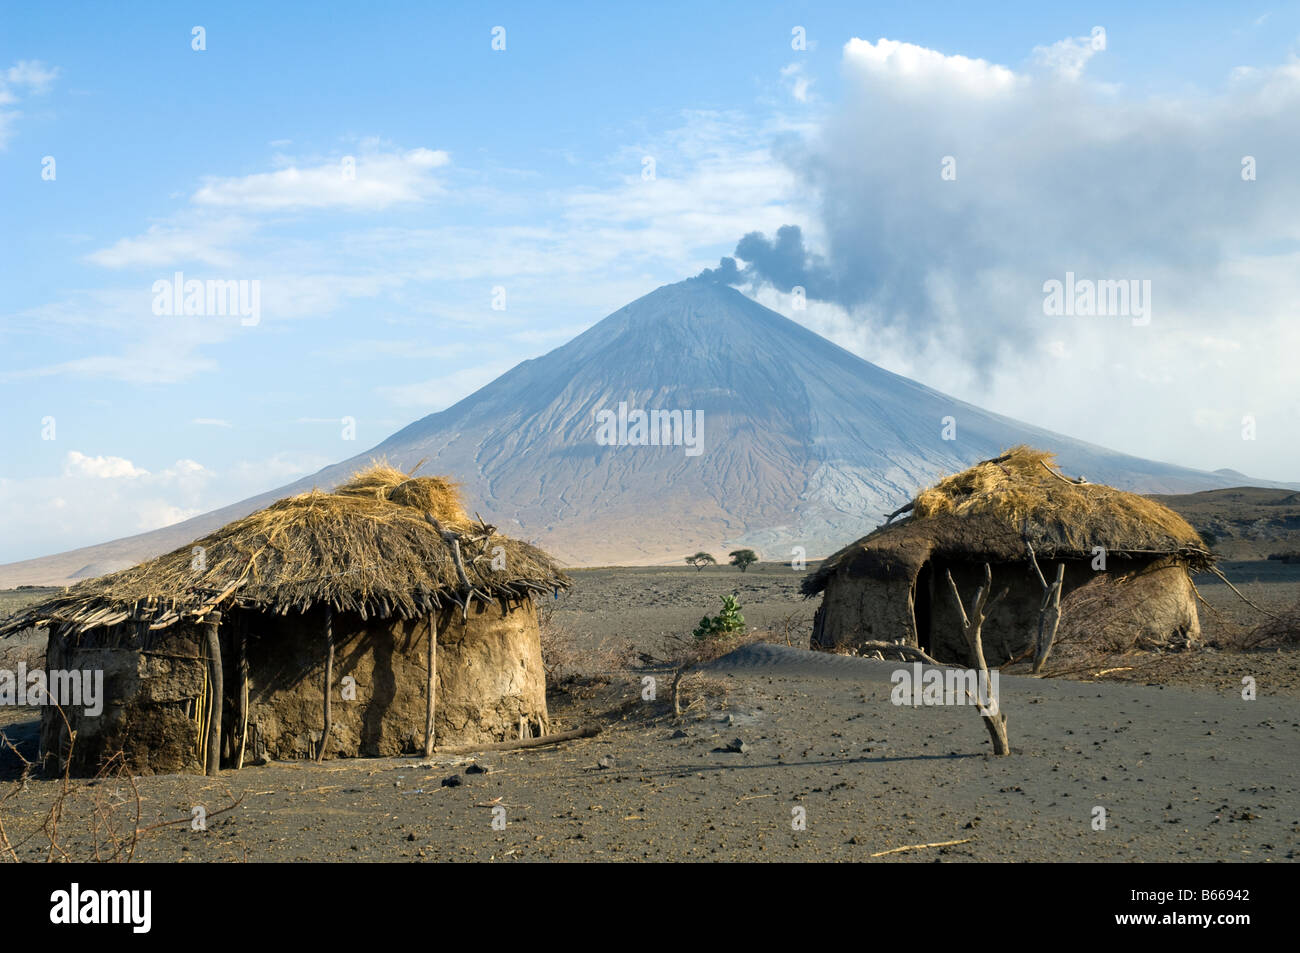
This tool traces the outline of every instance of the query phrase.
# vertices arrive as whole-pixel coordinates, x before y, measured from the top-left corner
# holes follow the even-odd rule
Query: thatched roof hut
[[[120,749],[138,771],[203,770],[215,756],[235,765],[248,758],[397,753],[421,747],[432,697],[437,699],[435,732],[439,744],[477,743],[547,729],[544,685],[533,595],[566,589],[570,580],[546,553],[467,516],[451,481],[414,477],[381,463],[359,473],[332,492],[314,491],[278,501],[187,546],[129,569],[83,582],[4,621],[0,635],[37,625],[50,628],[47,667],[77,669],[97,666],[105,671],[108,706],[99,718],[77,717],[74,763],[89,768]],[[47,754],[67,748],[67,732],[56,712],[47,711],[42,742]],[[214,756],[206,734],[213,712],[225,712],[213,741],[221,748]]]
[[[965,650],[946,580],[949,571],[966,599],[982,582],[984,563],[994,568],[994,593],[1007,589],[984,627],[984,643],[990,662],[1020,655],[1034,634],[1043,591],[1029,558],[1031,546],[1043,573],[1049,581],[1063,563],[1067,593],[1103,572],[1132,578],[1141,589],[1149,618],[1135,618],[1133,624],[1159,634],[1158,641],[1197,638],[1199,627],[1190,573],[1208,568],[1214,559],[1195,530],[1179,515],[1149,498],[1064,476],[1054,464],[1052,454],[1022,446],[949,477],[920,493],[898,513],[904,514],[827,558],[801,585],[805,597],[825,593],[814,624],[814,644],[840,651],[865,641],[901,642],[926,649],[941,659],[964,660]]]

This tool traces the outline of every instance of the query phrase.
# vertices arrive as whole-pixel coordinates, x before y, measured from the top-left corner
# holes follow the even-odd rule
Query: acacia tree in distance
[[[717,561],[711,554],[702,551],[685,558],[686,563],[695,567],[699,571],[706,565],[716,565]]]
[[[730,564],[735,566],[743,572],[751,565],[759,560],[758,554],[751,549],[740,549],[730,553]]]

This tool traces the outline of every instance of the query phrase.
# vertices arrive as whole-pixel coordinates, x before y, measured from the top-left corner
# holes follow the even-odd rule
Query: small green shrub
[[[746,626],[735,595],[722,596],[723,607],[720,614],[711,618],[707,616],[703,617],[693,633],[695,638],[701,640],[724,638],[744,631]]]

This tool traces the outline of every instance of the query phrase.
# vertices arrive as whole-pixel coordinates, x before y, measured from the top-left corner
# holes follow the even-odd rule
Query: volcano
[[[65,583],[88,568],[118,568],[176,548],[285,495],[335,486],[377,456],[408,470],[424,459],[420,474],[446,474],[460,482],[469,508],[511,536],[532,540],[570,566],[673,563],[698,550],[756,549],[765,559],[788,560],[796,551],[815,559],[864,534],[924,485],[1022,443],[1054,451],[1064,471],[1135,492],[1180,493],[1240,485],[1238,474],[1204,472],[1121,454],[980,409],[869,363],[727,286],[698,277],[660,288],[622,308],[547,355],[524,362],[449,408],[421,418],[367,451],[288,485],[158,531],[1,567],[0,586]]]

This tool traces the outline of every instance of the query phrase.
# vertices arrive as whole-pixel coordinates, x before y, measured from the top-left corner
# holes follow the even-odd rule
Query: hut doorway
[[[914,582],[913,602],[914,622],[918,646],[928,654],[932,654],[933,605],[933,567],[931,562],[927,561],[923,565]]]

